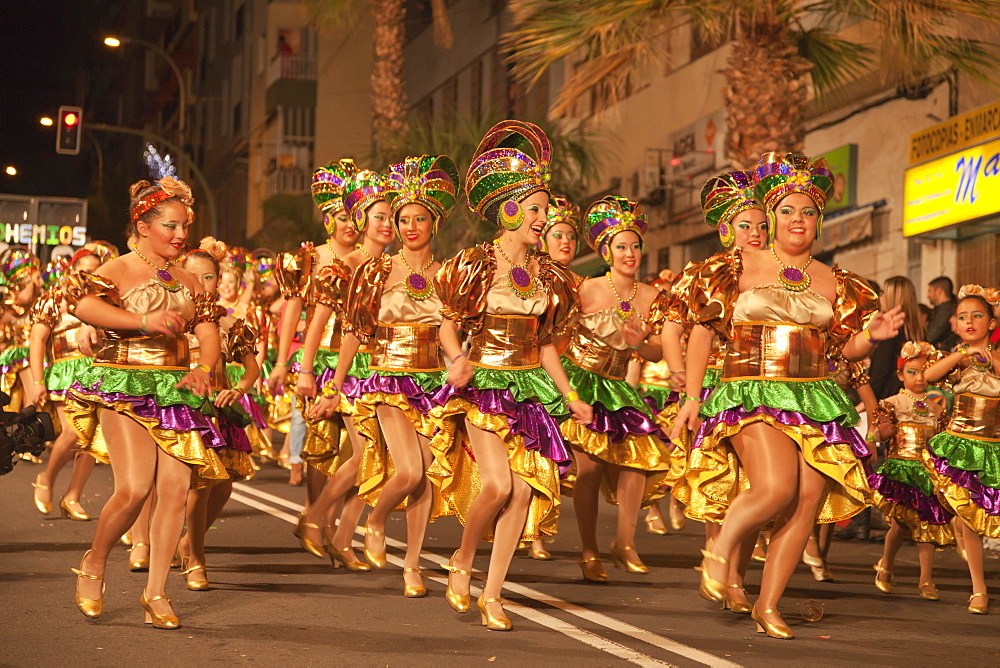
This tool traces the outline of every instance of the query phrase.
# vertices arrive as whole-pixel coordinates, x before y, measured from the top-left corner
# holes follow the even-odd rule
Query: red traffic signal
[[[80,149],[82,126],[82,108],[74,106],[61,106],[59,110],[56,148],[56,152],[60,154],[77,155]]]

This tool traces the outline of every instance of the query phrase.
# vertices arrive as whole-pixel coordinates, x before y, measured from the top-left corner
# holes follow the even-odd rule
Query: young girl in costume
[[[939,596],[932,577],[934,548],[954,545],[954,536],[949,522],[953,516],[937,499],[931,477],[922,464],[923,453],[932,437],[941,430],[941,421],[944,411],[940,403],[928,401],[926,392],[928,385],[924,372],[929,361],[937,357],[937,351],[928,342],[911,342],[904,343],[897,364],[897,375],[903,386],[900,393],[882,401],[873,419],[876,423],[879,440],[890,442],[887,459],[869,479],[874,505],[889,520],[890,528],[886,534],[883,555],[875,565],[875,586],[886,594],[892,591],[895,556],[907,534],[917,543],[920,572],[918,588],[921,598],[938,601]]]
[[[617,534],[610,547],[613,559],[631,573],[649,573],[635,550],[635,527],[641,507],[664,493],[663,482],[670,467],[669,447],[660,439],[660,431],[648,406],[626,379],[629,363],[635,353],[652,362],[663,358],[660,340],[666,297],[655,288],[636,280],[646,225],[645,213],[640,205],[623,197],[609,196],[591,205],[584,218],[586,240],[611,268],[606,278],[588,279],[579,286],[581,315],[562,359],[563,367],[572,386],[580,389],[582,399],[593,406],[595,421],[584,426],[566,420],[559,429],[573,449],[577,472],[572,494],[582,543],[580,565],[585,581],[607,582],[607,576],[602,567],[596,535],[599,491],[603,484],[610,500],[618,505]]]
[[[592,411],[568,382],[553,341],[571,322],[577,307],[574,279],[567,269],[547,256],[528,252],[537,246],[547,219],[550,143],[539,127],[521,121],[503,121],[490,130],[476,150],[465,184],[470,209],[503,229],[497,241],[464,250],[444,262],[436,277],[436,290],[444,306],[440,337],[450,367],[447,384],[436,397],[442,405],[432,410],[432,418],[440,421],[440,429],[430,444],[436,460],[428,473],[464,525],[461,544],[446,567],[450,572],[446,598],[459,613],[469,611],[471,570],[478,543],[486,535],[494,540],[486,583],[477,604],[483,625],[492,630],[510,630],[511,623],[504,613],[500,596],[513,553],[520,541],[531,541],[555,533],[560,475],[568,469],[571,460],[556,423],[570,412],[581,425],[592,422]],[[472,348],[466,356],[461,343],[468,336]],[[532,147],[532,155],[521,150],[526,143]]]
[[[375,344],[370,363],[371,376],[359,381],[357,405],[364,405],[354,424],[365,440],[358,471],[359,496],[374,507],[366,523],[365,556],[372,565],[382,568],[386,565],[384,529],[390,513],[405,503],[406,529],[406,551],[403,565],[404,597],[425,597],[427,592],[420,573],[419,562],[428,520],[449,512],[436,497],[425,472],[432,461],[429,442],[437,427],[428,415],[434,404],[433,395],[444,385],[446,373],[438,338],[442,305],[431,280],[441,264],[435,262],[429,245],[455,204],[458,182],[457,168],[448,156],[410,157],[388,169],[386,201],[391,207],[393,224],[403,246],[395,256],[383,255],[364,263],[354,275],[348,293],[343,350],[333,382],[338,389],[342,385],[360,342]]]
[[[956,369],[961,373],[953,388],[955,395],[953,411],[944,431],[932,437],[923,454],[923,462],[931,474],[938,497],[947,508],[961,519],[966,556],[972,581],[972,592],[967,609],[971,614],[987,614],[990,608],[983,563],[983,537],[1000,538],[1000,400],[1000,351],[994,350],[990,342],[990,335],[997,325],[991,300],[996,300],[997,292],[975,285],[967,285],[960,288],[956,315],[957,329],[962,342],[957,349],[926,369],[924,375],[929,382],[937,382]]]

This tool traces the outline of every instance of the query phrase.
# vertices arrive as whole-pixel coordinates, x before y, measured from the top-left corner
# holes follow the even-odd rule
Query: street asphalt
[[[183,626],[176,631],[156,630],[144,624],[138,602],[146,574],[128,572],[126,550],[116,550],[108,566],[104,614],[97,620],[84,619],[73,603],[75,579],[71,572],[91,540],[96,524],[39,515],[32,502],[30,483],[41,467],[23,462],[0,481],[0,666],[195,666],[224,663],[308,666],[403,666],[478,665],[875,666],[1000,665],[1000,560],[986,562],[993,592],[993,614],[978,617],[965,611],[970,589],[967,568],[953,550],[937,553],[935,576],[942,600],[928,603],[917,596],[916,549],[904,545],[897,560],[895,593],[887,596],[874,589],[872,565],[881,554],[879,542],[835,541],[829,562],[836,582],[816,583],[804,565],[797,569],[782,604],[782,613],[797,637],[786,642],[757,635],[749,617],[725,612],[697,595],[697,572],[703,527],[690,521],[682,531],[659,537],[640,530],[636,545],[651,573],[635,576],[613,568],[609,554],[603,560],[612,581],[604,585],[582,583],[577,562],[578,539],[570,500],[562,507],[561,532],[551,546],[555,561],[533,561],[521,550],[512,565],[505,606],[515,628],[508,634],[482,628],[478,613],[456,614],[444,599],[445,572],[440,566],[459,543],[460,524],[448,517],[430,526],[422,565],[430,596],[413,600],[402,597],[401,556],[403,517],[396,514],[387,529],[390,562],[386,570],[350,574],[304,552],[290,532],[306,492],[286,484],[287,472],[267,466],[250,482],[240,483],[224,514],[208,534],[209,592],[187,592],[180,574],[172,573],[167,590]],[[82,502],[95,517],[112,489],[110,467],[97,467]],[[603,545],[611,544],[614,515],[605,505],[599,534]],[[818,622],[805,622],[801,610],[818,604],[825,614]],[[486,569],[489,545],[482,542],[475,568]],[[760,564],[753,564],[749,577],[751,595],[760,576]],[[56,485],[55,502],[69,480],[65,470]]]

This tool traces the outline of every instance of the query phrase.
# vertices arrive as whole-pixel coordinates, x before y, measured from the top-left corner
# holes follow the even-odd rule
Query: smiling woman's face
[[[810,197],[802,193],[792,193],[780,200],[774,211],[776,223],[775,235],[776,239],[794,246],[810,245],[814,239],[819,216],[819,209]]]

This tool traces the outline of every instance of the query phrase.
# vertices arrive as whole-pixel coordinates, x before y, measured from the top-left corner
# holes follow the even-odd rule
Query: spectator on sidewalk
[[[927,295],[928,300],[933,308],[926,333],[926,340],[940,350],[949,350],[958,343],[958,338],[952,331],[949,320],[955,312],[957,305],[957,301],[953,291],[953,284],[951,279],[945,276],[941,276],[929,282]]]

